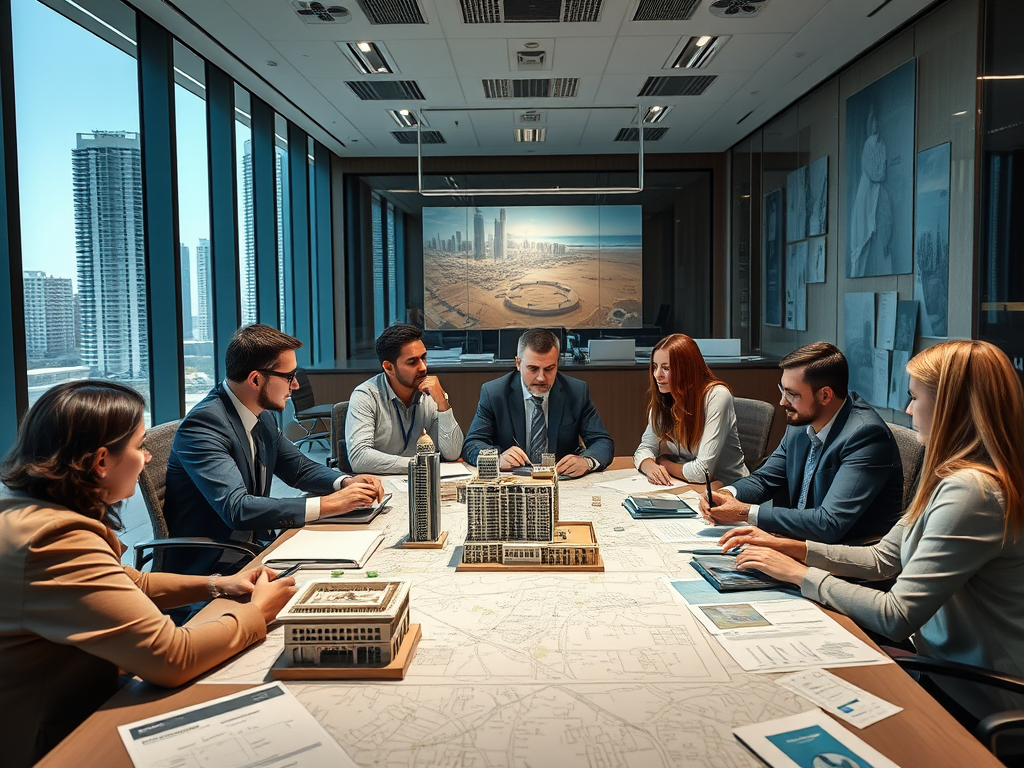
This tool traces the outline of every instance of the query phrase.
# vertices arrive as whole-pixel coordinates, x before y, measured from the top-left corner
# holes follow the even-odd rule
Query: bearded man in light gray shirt
[[[417,439],[426,430],[445,461],[456,461],[461,454],[464,437],[448,401],[448,396],[437,377],[427,373],[426,352],[420,327],[409,325],[395,325],[385,329],[376,342],[376,350],[383,372],[357,386],[350,397],[345,429],[348,457],[354,472],[377,474],[403,474],[407,472],[409,458],[415,455]]]

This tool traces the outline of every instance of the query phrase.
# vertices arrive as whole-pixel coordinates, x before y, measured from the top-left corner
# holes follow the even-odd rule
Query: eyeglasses
[[[792,405],[797,400],[801,397],[799,393],[792,393],[785,389],[781,383],[779,383],[778,386],[780,393],[785,400]]]
[[[270,369],[258,369],[263,373],[269,376],[273,376],[278,378],[285,379],[290,386],[297,376],[298,368],[290,372],[282,372]]]

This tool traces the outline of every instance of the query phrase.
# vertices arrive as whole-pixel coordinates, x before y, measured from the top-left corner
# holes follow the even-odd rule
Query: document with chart
[[[216,766],[220,768],[278,768],[300,765],[304,768],[355,768],[355,764],[308,711],[279,683],[273,683],[117,728],[135,768],[163,768],[180,765]]]

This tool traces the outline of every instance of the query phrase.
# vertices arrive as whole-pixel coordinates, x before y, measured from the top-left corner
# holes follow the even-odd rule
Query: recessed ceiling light
[[[339,42],[338,45],[361,74],[385,74],[394,73],[394,69],[385,56],[385,52],[382,44],[371,42],[353,42],[343,43]]]
[[[515,128],[514,132],[515,142],[542,142],[546,140],[546,128]]]
[[[397,124],[403,128],[410,127],[414,127],[419,124],[427,126],[426,120],[419,116],[414,112],[408,109],[400,109],[398,110],[390,109],[385,110]]]
[[[666,106],[656,105],[648,108],[643,117],[643,123],[656,123],[661,122],[672,108],[671,106]]]
[[[964,111],[960,111],[953,113],[953,116],[961,116],[967,114],[967,110],[962,110]]]
[[[678,53],[670,58],[665,68],[703,68],[707,66],[732,36],[715,36],[703,35],[701,36],[692,36],[686,39]]]
[[[271,60],[267,60],[266,64],[271,67],[275,67],[278,66],[278,62]]]
[[[536,49],[540,47],[540,44],[537,42],[526,42],[525,44],[524,42],[524,47],[528,49]]]

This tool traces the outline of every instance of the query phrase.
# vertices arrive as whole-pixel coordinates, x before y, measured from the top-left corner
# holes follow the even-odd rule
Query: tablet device
[[[388,493],[383,496],[380,502],[372,506],[354,510],[347,514],[325,518],[321,518],[313,523],[320,523],[363,524],[368,523],[375,519],[378,515],[385,511],[393,495]]]

